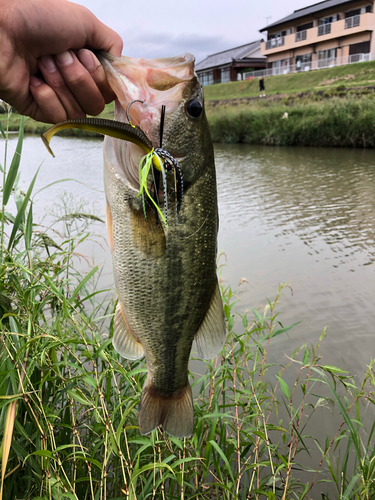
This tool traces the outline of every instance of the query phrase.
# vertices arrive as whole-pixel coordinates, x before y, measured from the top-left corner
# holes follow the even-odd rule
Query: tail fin
[[[149,433],[158,426],[162,426],[167,433],[174,437],[188,437],[193,433],[194,416],[191,387],[189,383],[185,388],[175,392],[172,396],[168,397],[161,395],[151,384],[148,379],[142,391],[139,414],[139,425],[140,433],[144,435]]]

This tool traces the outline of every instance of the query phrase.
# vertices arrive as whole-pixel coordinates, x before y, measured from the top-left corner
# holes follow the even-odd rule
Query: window
[[[230,82],[230,68],[225,68],[221,69],[221,83],[225,83]]]
[[[367,61],[369,60],[370,52],[370,41],[366,41],[368,42],[363,42],[355,44],[350,45],[349,48],[349,63]]]
[[[339,14],[336,14],[334,15],[319,19],[318,24],[319,26],[332,23],[333,22],[335,22],[339,20]]]
[[[292,32],[291,28],[286,29],[288,30],[284,30],[281,32],[281,36],[287,36],[291,34]]]
[[[340,15],[337,14],[330,16],[319,19],[318,24],[318,36],[325,35],[331,33],[331,23],[339,20],[339,16]]]
[[[273,38],[267,41],[266,44],[266,50],[274,48],[281,46],[283,46],[285,42],[285,40],[284,36],[280,36],[280,37]]]
[[[307,32],[305,29],[304,31],[300,31],[296,33],[296,36],[295,40],[296,42],[306,40],[307,36]]]
[[[312,54],[310,53],[311,54],[307,54],[301,55],[296,57],[296,70],[299,71],[306,71],[311,69]]]
[[[210,72],[201,73],[199,76],[200,81],[203,87],[204,86],[205,86],[213,84],[213,71],[208,71]]]
[[[298,32],[313,28],[313,22],[308,22],[310,23],[306,23],[297,27],[296,31]]]
[[[282,74],[286,74],[289,73],[290,67],[290,62],[289,58],[287,59],[281,60],[281,70]]]
[[[357,9],[356,9],[345,12],[345,18],[351,18],[349,17],[359,16],[361,13],[361,9],[359,8]]]
[[[281,60],[279,60],[272,63],[272,74],[275,75],[279,75],[281,72]]]
[[[350,17],[345,19],[345,29],[349,29],[360,25],[360,15],[356,15],[352,17]]]
[[[331,67],[335,65],[336,61],[336,55],[337,49],[335,48],[336,49],[331,49],[320,51],[319,50],[318,57],[318,67],[320,68],[327,67]]]
[[[349,48],[349,55],[362,54],[370,53],[370,41],[366,41],[368,42],[363,42],[355,44],[350,45]]]
[[[323,24],[319,26],[318,27],[318,36],[326,35],[327,34],[331,33],[331,23],[327,24]]]

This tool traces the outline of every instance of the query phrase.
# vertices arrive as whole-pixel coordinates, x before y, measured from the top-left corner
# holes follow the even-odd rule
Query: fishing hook
[[[145,102],[141,100],[134,100],[128,104],[126,111],[126,116],[128,121],[131,126],[135,128],[135,127],[132,123],[129,116],[129,110],[132,104],[139,102],[143,104]]]

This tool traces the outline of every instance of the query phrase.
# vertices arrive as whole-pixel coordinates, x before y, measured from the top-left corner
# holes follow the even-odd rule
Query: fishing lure
[[[140,187],[137,197],[142,196],[142,202],[145,218],[147,221],[146,206],[146,199],[150,200],[164,223],[168,228],[167,218],[168,208],[167,186],[166,171],[175,170],[175,180],[176,198],[178,202],[176,211],[181,207],[183,195],[183,177],[181,168],[176,159],[161,147],[162,143],[163,128],[165,107],[162,110],[162,114],[160,136],[160,148],[154,148],[150,140],[141,128],[132,124],[128,114],[130,106],[135,102],[144,102],[142,101],[133,101],[127,106],[126,115],[129,123],[120,122],[115,120],[102,119],[98,118],[83,118],[67,120],[54,125],[41,135],[42,140],[50,154],[54,157],[55,156],[49,144],[53,136],[58,132],[64,129],[75,128],[87,130],[131,142],[137,145],[146,153],[139,165],[139,183]],[[158,192],[158,183],[154,168],[161,173],[163,181],[164,201],[164,215],[159,207]],[[154,185],[155,201],[148,189],[147,184],[150,171],[152,171]],[[177,174],[179,178],[177,187]]]

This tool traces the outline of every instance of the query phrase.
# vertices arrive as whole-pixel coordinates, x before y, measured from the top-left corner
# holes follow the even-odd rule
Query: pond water
[[[375,352],[375,151],[322,148],[285,148],[239,145],[215,145],[220,221],[219,248],[227,257],[222,273],[223,281],[237,290],[240,279],[244,277],[249,281],[240,287],[239,312],[266,304],[266,297],[273,299],[279,283],[289,282],[294,294],[286,289],[281,302],[281,320],[284,325],[301,321],[290,333],[289,338],[278,338],[279,348],[286,349],[291,345],[315,342],[326,326],[328,330],[324,353],[325,363],[336,364],[360,374]],[[34,192],[48,184],[64,179],[75,179],[58,183],[36,195],[34,211],[41,220],[65,190],[77,201],[85,199],[93,206],[96,214],[104,218],[104,196],[102,176],[102,140],[54,137],[52,145],[56,158],[49,156],[39,137],[26,137],[21,162],[21,188],[26,189],[41,164]],[[80,250],[105,266],[101,282],[105,287],[112,284],[111,256],[107,244],[93,247],[89,241]],[[107,233],[103,224],[95,224],[95,232],[105,237]],[[9,156],[13,153],[17,138],[11,138],[9,145]],[[4,141],[0,141],[0,160],[2,164]]]
[[[270,354],[275,361],[286,362],[294,348],[303,344],[316,344],[325,326],[328,332],[322,352],[322,363],[339,366],[360,376],[375,353],[375,240],[375,151],[319,148],[285,148],[239,145],[215,145],[220,219],[219,250],[225,252],[227,260],[222,270],[223,281],[236,291],[241,277],[248,280],[240,287],[238,311],[266,305],[266,297],[274,299],[279,284],[288,281],[293,291],[286,289],[282,297],[279,320],[285,325],[301,321],[289,334],[275,338]],[[52,145],[56,158],[49,157],[39,137],[26,137],[21,164],[21,185],[26,189],[38,167],[42,162],[35,190],[60,179],[72,178],[79,182],[70,181],[56,184],[36,196],[35,212],[41,218],[65,189],[76,199],[84,198],[95,207],[97,215],[104,217],[104,196],[102,180],[102,140],[54,137]],[[104,266],[101,285],[107,287],[113,285],[110,252],[105,242],[100,246],[86,241],[80,251]],[[95,231],[102,236],[106,235],[105,225],[95,224]],[[10,141],[10,152],[15,148],[16,138]]]

